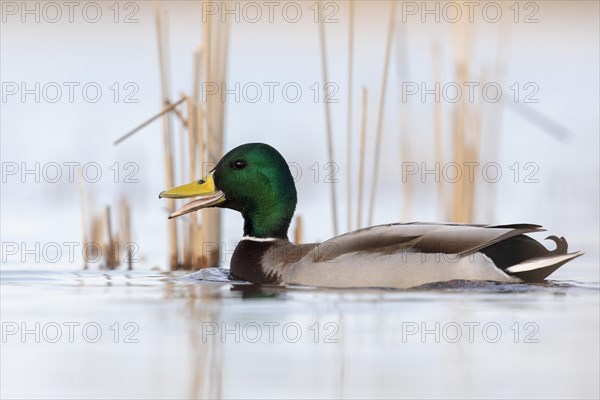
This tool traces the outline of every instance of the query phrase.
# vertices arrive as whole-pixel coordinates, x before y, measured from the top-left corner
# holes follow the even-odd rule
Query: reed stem
[[[170,104],[162,109],[159,113],[153,116],[130,131],[125,134],[115,141],[114,141],[113,145],[117,145],[119,144],[140,130],[165,114],[173,110],[187,99],[184,97],[173,104]]]
[[[83,175],[81,165],[78,168],[78,186],[80,205],[81,218],[82,230],[83,248],[86,249],[88,242],[88,234],[86,220],[85,203],[85,199],[83,183]],[[88,258],[86,253],[84,253],[83,256],[84,261],[83,265],[83,269],[87,270],[89,266],[88,263]]]
[[[302,218],[299,214],[295,219],[294,238],[294,243],[299,244],[303,243],[303,222]]]
[[[367,89],[363,86],[361,96],[361,124],[360,139],[359,168],[358,191],[358,201],[357,212],[356,229],[360,229],[362,222],[363,200],[363,187],[365,163],[366,128],[367,122]]]
[[[393,30],[394,32],[395,8],[395,1],[391,1],[391,8],[389,16],[385,56],[382,80],[380,93],[378,117],[377,122],[375,149],[371,195],[368,219],[368,223],[370,226],[373,222],[373,218],[375,202],[375,196],[377,188],[377,181],[379,173],[380,157],[384,111],[385,107],[385,96],[386,92],[389,63]]]
[[[352,177],[352,114],[353,88],[353,64],[354,30],[354,0],[349,1],[349,36],[348,59],[348,89],[347,122],[347,229],[349,232],[352,228],[352,211],[353,206],[352,185],[353,180]]]
[[[442,107],[441,102],[434,102],[434,132],[435,154],[435,162],[439,164],[441,169],[443,166],[444,158],[442,148],[443,150],[443,136],[442,113]],[[435,42],[432,48],[434,76],[434,82],[441,82],[442,76],[441,69],[442,61],[441,50],[439,43]],[[445,192],[445,183],[443,179],[437,184],[438,191],[437,196],[438,214],[443,221],[446,217]]]
[[[161,87],[162,107],[165,108],[169,106],[169,86],[167,66],[167,53],[165,35],[161,18],[161,12],[159,4],[157,2],[156,16],[157,38]],[[172,123],[169,113],[162,113],[163,129],[163,149],[164,153],[166,186],[169,188],[174,187],[174,175],[172,145]],[[172,271],[178,267],[178,254],[177,227],[175,218],[167,220],[169,244],[169,265]],[[167,207],[170,213],[175,210],[175,203],[174,199],[167,199]]]
[[[324,103],[325,107],[326,125],[328,152],[328,161],[333,167],[334,163],[333,136],[332,132],[331,121],[330,108],[327,96],[328,92],[327,88],[329,87],[326,49],[326,42],[323,18],[321,14],[323,7],[322,0],[319,0],[319,31],[321,54],[323,81],[323,85],[325,92],[325,96]],[[336,189],[335,184],[331,184],[331,202],[334,237],[338,234],[337,206]]]

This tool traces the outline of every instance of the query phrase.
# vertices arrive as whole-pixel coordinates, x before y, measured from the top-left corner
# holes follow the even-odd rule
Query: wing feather
[[[308,255],[315,261],[326,261],[347,254],[360,252],[387,253],[405,250],[414,252],[455,254],[465,256],[476,252],[486,247],[518,235],[542,231],[544,230],[541,226],[532,224],[492,225],[411,222],[382,225],[365,228],[335,237],[314,247]]]

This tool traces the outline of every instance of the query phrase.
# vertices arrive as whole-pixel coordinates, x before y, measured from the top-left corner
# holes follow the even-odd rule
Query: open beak
[[[177,217],[203,208],[212,207],[222,203],[226,200],[225,195],[222,191],[216,189],[213,178],[213,174],[209,173],[206,177],[198,181],[183,185],[164,191],[159,194],[159,198],[168,198],[179,199],[196,197],[200,197],[186,204],[171,214],[168,219]]]

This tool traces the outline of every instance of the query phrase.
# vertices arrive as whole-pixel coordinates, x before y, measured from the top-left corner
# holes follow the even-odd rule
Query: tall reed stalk
[[[156,16],[157,42],[159,62],[162,104],[162,109],[170,106],[169,97],[170,90],[168,78],[168,54],[166,34],[166,30],[163,24],[167,23],[162,19],[160,7],[157,2]],[[172,125],[171,116],[168,112],[162,115],[163,131],[163,147],[165,167],[165,183],[167,188],[175,187],[172,146]],[[177,231],[176,220],[167,220],[168,229],[169,251],[169,265],[171,270],[177,269],[179,265],[178,254]],[[175,211],[175,199],[167,199],[167,208],[170,214]]]
[[[356,229],[359,229],[362,225],[363,202],[364,192],[363,194],[365,164],[366,142],[367,111],[367,98],[368,94],[367,89],[363,86],[361,93],[361,125],[360,134],[359,157],[359,167],[358,192],[357,196],[358,200],[356,224]]]
[[[379,173],[381,145],[386,93],[389,65],[392,40],[394,28],[395,12],[396,1],[391,1],[387,33],[387,37],[385,51],[385,55],[380,93],[378,114],[374,154],[374,163],[372,181],[371,194],[368,218],[368,224],[371,225],[373,221],[375,202]]]
[[[326,125],[328,160],[331,166],[335,165],[334,159],[333,136],[331,122],[331,116],[328,92],[329,85],[328,74],[327,60],[326,41],[323,17],[322,13],[323,7],[322,0],[319,0],[319,34],[321,54],[321,61],[323,81],[323,87],[325,90],[325,96],[324,100]],[[337,235],[338,231],[337,206],[336,184],[330,184],[331,194],[331,209],[334,235]]]
[[[349,22],[348,57],[348,84],[347,125],[347,229],[349,232],[352,228],[352,222],[353,194],[352,189],[353,177],[352,146],[352,116],[353,86],[353,59],[354,37],[354,0],[349,1]]]

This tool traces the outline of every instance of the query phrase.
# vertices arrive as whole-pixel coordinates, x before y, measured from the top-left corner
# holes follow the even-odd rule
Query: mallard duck
[[[483,225],[448,223],[397,223],[364,228],[338,236],[319,244],[295,244],[289,241],[287,232],[296,207],[297,195],[293,178],[286,161],[278,151],[267,144],[252,143],[239,146],[228,152],[205,178],[160,193],[159,197],[177,199],[199,197],[171,214],[170,219],[207,207],[228,208],[240,212],[244,219],[243,236],[236,247],[231,260],[230,273],[234,278],[259,284],[300,285],[337,288],[362,287],[407,288],[431,283],[458,280],[477,280],[507,282],[540,282],[565,263],[581,255],[581,252],[567,253],[568,243],[563,237],[548,236],[557,245],[555,250],[549,251],[540,243],[525,234],[543,231],[542,226],[530,224],[496,225]]]

